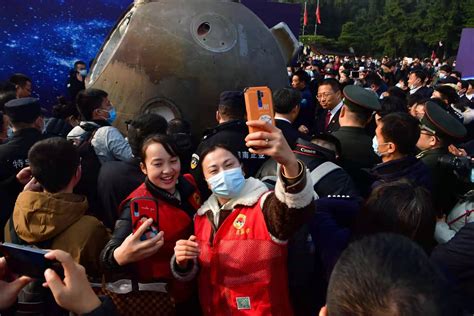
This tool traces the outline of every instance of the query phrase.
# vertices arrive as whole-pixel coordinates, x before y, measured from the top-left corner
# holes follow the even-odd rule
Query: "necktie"
[[[331,112],[329,111],[328,110],[326,115],[325,122],[325,129],[326,131],[330,122],[331,116]]]

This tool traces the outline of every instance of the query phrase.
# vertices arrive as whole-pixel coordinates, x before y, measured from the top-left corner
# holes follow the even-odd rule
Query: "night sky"
[[[40,98],[44,106],[48,107],[55,104],[57,95],[66,94],[66,81],[75,61],[83,60],[88,64],[95,57],[105,38],[121,15],[132,2],[131,0],[0,0],[0,80],[6,80],[12,73],[19,72],[27,75],[33,79],[33,95]]]

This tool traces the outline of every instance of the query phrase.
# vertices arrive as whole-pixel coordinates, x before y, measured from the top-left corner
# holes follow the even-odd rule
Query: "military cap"
[[[42,114],[42,110],[38,98],[28,97],[26,98],[21,98],[12,100],[6,103],[4,108],[5,114],[9,117],[12,122],[21,122],[30,123],[34,121],[38,117]]]
[[[220,105],[245,109],[245,102],[243,93],[239,91],[225,91],[220,94],[219,106]]]
[[[466,129],[463,124],[445,110],[435,103],[431,101],[427,101],[425,109],[425,114],[421,120],[421,129],[425,130],[432,133],[437,136],[444,138],[462,139],[467,133]]]
[[[343,90],[344,100],[344,104],[348,106],[350,109],[357,110],[362,110],[370,112],[377,111],[381,110],[381,106],[379,100],[377,96],[374,92],[355,85],[347,85]]]

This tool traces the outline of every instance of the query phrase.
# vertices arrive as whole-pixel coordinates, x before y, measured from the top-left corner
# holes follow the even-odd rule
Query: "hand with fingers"
[[[116,248],[113,255],[118,264],[121,266],[147,258],[153,255],[163,246],[164,242],[164,231],[159,232],[156,236],[150,239],[144,240],[146,241],[141,241],[140,238],[153,223],[153,219],[150,218],[146,221],[138,228],[136,232],[128,236],[118,248]]]
[[[45,258],[58,261],[62,264],[64,271],[64,277],[63,281],[52,269],[47,269],[44,274],[46,282],[42,286],[49,287],[58,305],[67,310],[77,314],[83,314],[91,312],[100,306],[101,302],[93,291],[87,278],[84,267],[74,262],[70,254],[60,250],[54,250],[49,252],[45,256]]]
[[[259,120],[254,120],[252,121],[247,121],[247,125],[259,129],[260,131],[248,134],[245,139],[247,148],[249,146],[249,151],[254,154],[271,156],[277,162],[282,165],[284,174],[290,178],[298,176],[300,171],[297,159],[280,130],[274,126],[266,122]]]
[[[17,278],[8,278],[8,270],[6,260],[2,257],[0,260],[0,311],[8,309],[12,305],[16,302],[18,295],[22,288],[28,284],[32,280],[28,277],[24,276]]]
[[[31,180],[33,176],[32,175],[31,169],[30,167],[26,167],[21,170],[20,170],[16,176],[17,179],[20,184],[25,185]]]
[[[175,253],[176,261],[179,267],[183,269],[187,267],[189,260],[194,260],[199,256],[200,252],[199,246],[196,240],[196,236],[191,235],[188,240],[178,240],[174,249]]]

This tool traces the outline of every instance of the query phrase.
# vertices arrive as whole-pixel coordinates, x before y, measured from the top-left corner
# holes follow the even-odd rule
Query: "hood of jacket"
[[[86,197],[70,193],[57,193],[53,194],[44,192],[38,192],[26,191],[19,194],[13,213],[13,220],[15,231],[21,239],[28,243],[37,243],[54,238],[83,217],[88,208],[88,203]]]

